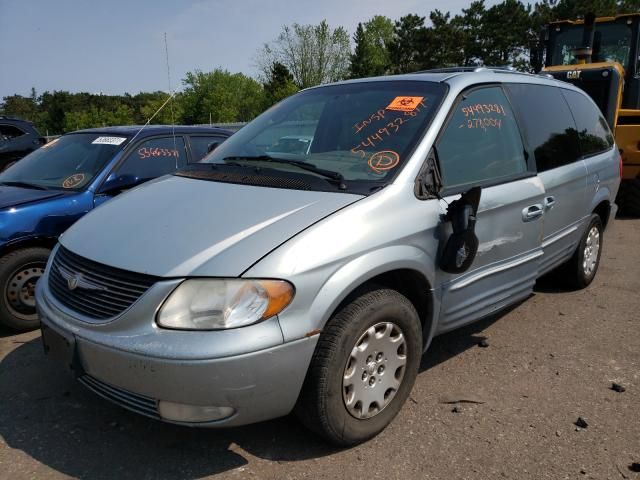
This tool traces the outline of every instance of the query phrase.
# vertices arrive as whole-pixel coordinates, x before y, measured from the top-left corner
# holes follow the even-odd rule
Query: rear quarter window
[[[569,105],[574,116],[577,128],[581,155],[588,156],[600,153],[608,150],[613,146],[614,142],[613,136],[606,121],[597,106],[588,98],[584,94],[574,91],[562,89],[562,93]]]
[[[215,148],[224,141],[227,137],[216,136],[190,135],[190,142],[192,154],[192,162],[198,162],[208,154],[211,150]]]
[[[511,84],[507,86],[511,100],[518,115],[530,150],[534,154],[537,170],[542,172],[577,161],[580,157],[580,152],[575,122],[570,110],[560,88],[542,85],[526,84]]]

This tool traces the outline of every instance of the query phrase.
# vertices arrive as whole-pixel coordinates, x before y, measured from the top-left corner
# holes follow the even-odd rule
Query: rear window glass
[[[537,170],[541,172],[562,166],[578,160],[580,153],[577,140],[577,134],[573,117],[560,88],[541,85],[523,84],[510,84],[507,88],[524,130],[529,146],[535,158]]]
[[[583,94],[573,91],[563,89],[562,92],[572,110],[576,122],[581,154],[587,156],[603,152],[608,150],[613,146],[614,142],[613,136],[606,121],[597,106],[588,98]]]
[[[445,187],[449,187],[497,180],[525,172],[527,168],[522,140],[511,108],[500,87],[489,87],[474,90],[464,95],[461,101],[456,105],[448,123],[437,144],[437,152]]]

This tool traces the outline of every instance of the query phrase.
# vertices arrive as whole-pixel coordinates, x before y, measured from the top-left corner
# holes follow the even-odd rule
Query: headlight
[[[229,329],[249,325],[278,314],[290,303],[294,295],[294,289],[288,282],[279,280],[202,279],[189,279],[180,284],[171,294],[158,313],[157,324],[162,327],[178,329],[197,330]]]

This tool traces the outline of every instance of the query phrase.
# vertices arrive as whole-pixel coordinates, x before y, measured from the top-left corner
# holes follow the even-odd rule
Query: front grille
[[[110,401],[134,412],[143,415],[156,419],[160,419],[157,408],[157,402],[155,399],[127,391],[120,388],[109,385],[89,375],[83,375],[77,379],[85,386],[102,397]]]
[[[105,320],[120,314],[130,306],[157,281],[157,277],[131,272],[107,266],[81,257],[60,246],[53,260],[49,274],[48,285],[55,298],[61,303],[72,310],[96,320]]]

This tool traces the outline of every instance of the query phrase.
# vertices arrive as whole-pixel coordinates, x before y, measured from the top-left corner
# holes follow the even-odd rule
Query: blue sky
[[[185,73],[197,69],[208,71],[220,66],[231,71],[255,75],[254,58],[259,47],[277,37],[283,25],[295,22],[306,24],[327,20],[331,26],[343,25],[352,35],[358,22],[366,20],[377,14],[387,15],[394,20],[407,13],[415,13],[425,16],[433,9],[457,13],[472,0],[200,0],[196,1],[168,0],[0,0],[0,97],[16,93],[28,95],[32,86],[38,91],[55,90],[102,92],[106,94],[135,93],[142,91],[168,90],[163,34],[167,33],[173,87],[179,86]],[[496,0],[487,0],[489,6]]]

